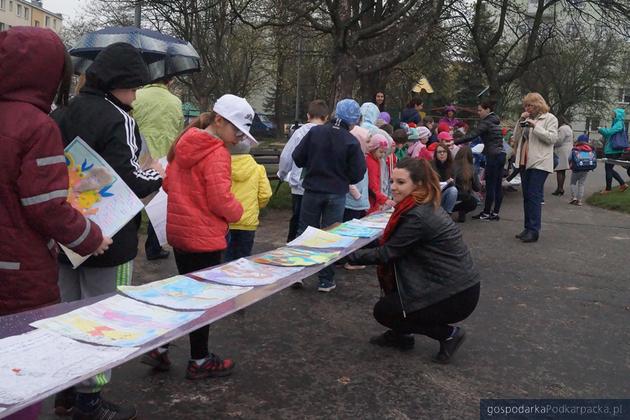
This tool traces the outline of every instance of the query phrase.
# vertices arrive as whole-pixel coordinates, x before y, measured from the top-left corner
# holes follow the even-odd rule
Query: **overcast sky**
[[[80,7],[85,4],[87,0],[43,0],[43,7],[48,10],[55,13],[61,13],[64,17],[64,19],[71,18],[75,18],[80,12]]]

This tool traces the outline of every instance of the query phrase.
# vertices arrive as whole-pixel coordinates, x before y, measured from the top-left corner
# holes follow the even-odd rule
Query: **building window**
[[[37,20],[34,21],[34,26],[36,27],[40,27],[40,22]]]
[[[12,12],[13,10],[13,1],[10,0],[9,3],[9,12]]]
[[[45,25],[46,27],[50,27],[50,18],[51,17],[47,16],[45,18]]]
[[[586,125],[585,129],[588,131],[597,131],[600,126],[600,119],[597,117],[590,117],[592,118],[587,118],[585,123]]]
[[[5,9],[6,7],[6,0],[0,0],[0,9]]]
[[[627,104],[630,103],[630,86],[622,88],[619,88],[618,93],[618,102]]]
[[[24,10],[24,16],[25,20],[30,21],[30,9],[25,7]]]
[[[595,100],[599,100],[601,101],[606,99],[605,96],[605,88],[601,86],[594,86],[592,91],[593,93],[592,99]]]
[[[17,6],[16,15],[20,17],[22,16],[22,5],[18,4]]]
[[[0,23],[0,31],[4,31],[5,29],[5,24],[1,22]]]
[[[55,19],[53,19],[53,28],[56,29],[57,29],[57,20]]]

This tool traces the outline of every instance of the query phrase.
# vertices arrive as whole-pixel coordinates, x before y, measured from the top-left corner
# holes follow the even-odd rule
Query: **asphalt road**
[[[370,316],[379,291],[373,268],[353,272],[337,269],[337,289],[327,295],[316,291],[316,279],[307,280],[304,290],[289,289],[211,325],[211,350],[222,356],[235,359],[237,366],[232,377],[192,382],[183,378],[188,356],[188,339],[179,339],[172,348],[173,369],[166,373],[155,373],[135,360],[116,369],[104,395],[113,400],[134,403],[141,419],[329,419],[478,419],[480,398],[630,398],[630,273],[630,216],[587,206],[568,206],[569,197],[551,197],[556,178],[548,178],[540,242],[523,244],[513,236],[522,230],[522,203],[520,192],[507,194],[499,222],[469,220],[460,226],[482,275],[482,292],[479,306],[470,318],[462,323],[470,334],[451,365],[436,365],[430,361],[438,345],[426,337],[417,337],[415,350],[404,352],[370,346],[368,338],[384,330]],[[284,211],[267,212],[257,234],[256,251],[283,246],[289,214]],[[173,259],[148,263],[141,254],[136,261],[134,285],[176,275]],[[588,192],[599,190],[603,183],[603,167],[589,176]],[[50,398],[42,418],[52,419]]]

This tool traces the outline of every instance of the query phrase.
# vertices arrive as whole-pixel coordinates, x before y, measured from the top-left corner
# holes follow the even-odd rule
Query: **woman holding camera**
[[[514,130],[514,137],[517,141],[516,161],[520,169],[524,206],[524,230],[515,237],[526,243],[537,241],[541,227],[541,213],[544,183],[549,173],[553,173],[553,149],[558,137],[558,119],[549,112],[549,107],[542,96],[535,92],[530,92],[523,99],[524,110]]]

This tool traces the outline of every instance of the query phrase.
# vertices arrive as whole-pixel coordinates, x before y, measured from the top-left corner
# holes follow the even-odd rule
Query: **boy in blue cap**
[[[300,215],[300,235],[309,225],[317,228],[330,226],[342,221],[345,207],[345,199],[349,189],[349,185],[358,183],[363,179],[366,169],[365,158],[358,141],[349,131],[359,122],[361,115],[359,103],[351,99],[345,99],[337,102],[335,116],[329,123],[311,128],[292,155],[295,165],[302,168],[304,193]],[[329,292],[336,287],[333,267],[329,266],[320,271],[318,291]]]

